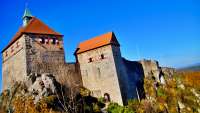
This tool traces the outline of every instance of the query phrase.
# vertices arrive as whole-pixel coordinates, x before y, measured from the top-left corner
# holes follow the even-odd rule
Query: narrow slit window
[[[44,44],[45,42],[45,38],[41,38],[41,43]]]
[[[101,78],[101,73],[100,68],[97,68],[98,78]]]
[[[54,37],[52,40],[52,44],[56,45],[54,44],[56,44],[56,39]]]
[[[105,59],[105,58],[104,54],[101,54],[101,59]]]
[[[85,75],[88,76],[88,72],[89,71],[85,70]]]

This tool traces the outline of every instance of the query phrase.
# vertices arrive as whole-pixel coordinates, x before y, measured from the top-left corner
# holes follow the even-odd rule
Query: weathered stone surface
[[[34,96],[34,103],[36,104],[42,97],[52,95],[56,95],[58,94],[57,90],[59,89],[58,87],[58,83],[53,75],[48,73],[42,73],[44,74],[39,75],[41,74],[32,74],[30,77],[32,78],[30,79],[35,78],[35,82],[33,79],[32,83],[33,82],[30,86],[27,86],[28,88],[29,93]]]
[[[67,86],[72,86],[75,84],[78,86],[82,85],[80,71],[79,72],[79,67],[77,64],[73,63],[67,64],[65,63],[64,52],[62,41],[62,37],[56,37],[59,38],[59,43],[53,44],[50,41],[47,45],[47,43],[42,43],[38,40],[42,38],[50,39],[51,38],[55,38],[54,36],[50,35],[42,35],[24,34],[12,45],[6,50],[3,53],[3,64],[2,68],[3,82],[3,89],[6,89],[14,83],[14,81],[29,81],[29,75],[32,73],[50,73],[54,74],[59,81],[60,82]],[[32,82],[27,82],[28,85]]]
[[[45,95],[54,94],[56,91],[54,84],[55,79],[60,83],[68,90],[67,88],[71,88],[75,89],[83,86],[90,90],[91,90],[93,96],[98,97],[103,97],[106,93],[110,95],[111,101],[116,102],[121,105],[126,104],[128,99],[139,98],[145,97],[143,86],[143,81],[144,77],[152,76],[156,81],[165,84],[165,80],[163,75],[173,76],[172,75],[174,71],[168,68],[161,68],[157,61],[148,60],[136,61],[129,61],[123,58],[122,58],[119,45],[111,44],[107,45],[78,54],[76,63],[66,63],[65,60],[63,45],[62,36],[45,35],[31,34],[24,34],[14,43],[6,50],[3,53],[3,64],[2,68],[3,76],[3,89],[7,88],[15,82],[12,81],[19,81],[25,82],[27,86],[32,86],[29,87],[29,91],[37,94],[36,99],[36,103],[40,98],[40,97]],[[56,39],[58,42],[54,43],[48,40]],[[53,77],[47,73],[52,73]],[[45,41],[40,41],[45,38]],[[37,73],[44,73],[41,75]]]
[[[171,79],[173,75],[176,71],[174,68],[165,67],[160,68],[162,69],[162,73],[165,75],[170,77]]]
[[[164,73],[163,75],[162,68],[159,66],[158,61],[152,60],[148,60],[144,59],[140,61],[139,61],[142,65],[144,72],[145,77],[149,77],[149,76],[153,77],[156,81],[161,83],[164,84],[165,84]]]
[[[89,51],[80,54],[79,53],[77,57],[80,65],[81,74],[82,76],[83,86],[92,91],[92,95],[96,97],[103,97],[104,94],[107,93],[110,95],[111,100],[120,104],[123,105],[123,103],[120,85],[119,84],[119,76],[123,76],[121,75],[119,75],[116,67],[117,65],[114,56],[120,55],[119,51],[113,51],[113,47],[110,45],[108,45],[103,47]],[[104,55],[104,57],[102,60],[101,55]],[[92,61],[90,61],[90,59],[91,57]]]
[[[21,38],[14,43],[13,44],[13,45],[2,53],[3,57],[2,71],[3,81],[3,90],[8,88],[9,87],[13,85],[14,81],[24,81],[27,73],[27,69],[26,52],[25,35],[22,35]]]

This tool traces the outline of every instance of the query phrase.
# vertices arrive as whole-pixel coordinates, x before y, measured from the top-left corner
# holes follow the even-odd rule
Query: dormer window
[[[105,59],[105,58],[104,54],[101,54],[101,59]]]
[[[89,63],[93,61],[92,58],[89,58]]]

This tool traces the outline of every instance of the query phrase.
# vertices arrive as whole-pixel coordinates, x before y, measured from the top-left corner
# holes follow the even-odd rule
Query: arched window
[[[105,102],[110,102],[110,95],[108,93],[104,93],[104,98]]]

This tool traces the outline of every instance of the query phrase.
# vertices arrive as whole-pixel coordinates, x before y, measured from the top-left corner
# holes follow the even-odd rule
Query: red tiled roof
[[[28,24],[24,27],[21,27],[18,32],[17,32],[9,43],[3,50],[2,52],[11,46],[15,41],[19,39],[21,35],[25,33],[40,34],[54,35],[58,36],[62,36],[60,33],[56,32],[52,29],[50,28],[41,21],[35,17],[32,17],[32,18]]]
[[[76,51],[76,55],[77,54],[90,50],[104,46],[110,44],[114,44],[118,46],[120,46],[113,32],[109,32],[100,36],[98,36],[94,38],[88,40],[80,43]]]

